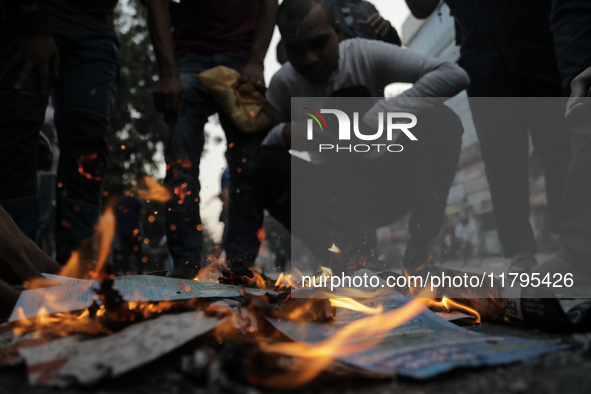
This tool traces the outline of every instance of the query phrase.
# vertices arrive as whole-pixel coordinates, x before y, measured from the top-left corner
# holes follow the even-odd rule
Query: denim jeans
[[[518,49],[509,47],[506,52],[490,49],[495,56],[490,56],[487,48],[478,53],[474,52],[460,59],[459,65],[467,71],[471,79],[471,85],[468,90],[472,115],[486,169],[493,207],[493,213],[504,256],[510,258],[522,252],[536,253],[536,243],[530,222],[529,163],[529,135],[533,143],[535,153],[540,159],[544,172],[549,211],[553,230],[557,233],[560,203],[564,189],[566,172],[570,158],[570,139],[563,120],[563,112],[557,99],[555,108],[542,111],[532,106],[523,111],[523,97],[561,97],[562,90],[552,42],[541,44],[534,44]],[[503,97],[494,106],[480,97]]]
[[[118,70],[117,48],[119,44],[118,38],[52,16],[51,21],[52,34],[60,54],[59,77],[51,77],[50,86],[61,153],[59,161],[57,180],[56,242],[58,262],[65,262],[82,240],[91,236],[100,213],[100,207],[108,153],[107,140],[110,112],[116,93]],[[36,73],[32,73],[20,92],[16,92],[11,88],[21,68],[17,68],[0,83],[0,132],[3,140],[0,146],[0,202],[24,233],[35,240],[37,223],[36,172],[37,140],[43,121],[48,98],[38,95],[38,83]],[[0,49],[9,43],[0,41]],[[7,58],[0,59],[0,65],[5,63]]]
[[[230,118],[220,111],[210,91],[202,85],[196,74],[220,65],[239,70],[246,63],[245,59],[220,54],[212,55],[185,54],[177,58],[177,65],[185,94],[184,110],[178,119],[167,119],[170,132],[165,153],[167,168],[165,183],[170,189],[175,191],[176,197],[167,204],[166,217],[166,231],[169,250],[172,256],[175,269],[184,265],[199,267],[202,261],[203,247],[203,229],[199,209],[199,199],[200,185],[199,180],[200,160],[204,145],[204,126],[210,116],[217,112],[227,140],[227,158],[230,171],[229,203],[225,244],[228,260],[241,260],[248,264],[252,264],[257,255],[260,243],[257,237],[257,230],[262,226],[263,212],[262,205],[253,191],[248,180],[256,159],[260,144],[266,132],[245,133],[238,130]]]
[[[591,65],[591,2],[584,0],[552,0],[552,10],[550,22],[550,27],[553,34],[558,64],[566,97],[570,96],[570,84],[575,77]]]

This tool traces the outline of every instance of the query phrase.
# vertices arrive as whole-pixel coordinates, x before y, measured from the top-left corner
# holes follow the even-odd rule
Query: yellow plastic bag
[[[272,125],[273,109],[262,94],[253,87],[250,83],[246,83],[239,86],[238,81],[241,75],[236,71],[224,66],[218,66],[197,75],[203,84],[211,91],[214,98],[223,111],[230,116],[240,130],[248,133],[257,132],[266,129]]]

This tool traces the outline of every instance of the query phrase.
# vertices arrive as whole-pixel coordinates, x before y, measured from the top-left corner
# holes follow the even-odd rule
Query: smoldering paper
[[[433,313],[426,308],[422,313],[404,324],[388,332],[383,340],[366,351],[339,358],[339,360],[370,371],[421,379],[431,378],[445,372],[462,367],[472,367],[489,366],[513,363],[529,357],[569,348],[569,344],[531,340],[512,337],[487,336],[458,327]],[[270,323],[294,341],[313,343],[325,340],[353,321],[366,317],[363,313],[338,308],[335,324],[296,323],[268,318]],[[405,301],[397,300],[390,300],[383,303],[385,312],[401,306]],[[352,344],[357,338],[350,338]],[[347,346],[346,342],[341,346]]]
[[[148,302],[186,300],[196,298],[230,298],[240,296],[240,287],[231,285],[204,282],[182,279],[144,275],[117,277],[114,281],[114,288],[120,291],[125,301],[144,301]],[[45,274],[46,277],[61,282],[60,286],[24,291],[19,298],[8,321],[14,321],[24,317],[29,318],[37,317],[42,307],[47,314],[85,309],[92,304],[95,291],[99,285],[97,280],[83,280]],[[277,294],[271,290],[246,288],[245,291],[254,295],[262,295],[266,293]]]
[[[75,381],[84,385],[89,385],[107,377],[116,377],[158,358],[202,334],[208,332],[223,321],[213,317],[207,317],[201,312],[186,312],[181,314],[164,315],[152,320],[134,324],[115,334],[96,339],[85,340],[80,336],[71,336],[42,345],[23,348],[19,350],[26,362],[29,375],[29,380],[32,385],[47,385],[64,387]]]

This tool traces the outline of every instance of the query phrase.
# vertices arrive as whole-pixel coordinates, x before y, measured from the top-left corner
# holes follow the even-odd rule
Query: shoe
[[[170,277],[185,279],[193,279],[197,276],[199,272],[199,268],[195,267],[185,266],[181,266],[169,272],[165,276]]]
[[[591,285],[591,274],[580,270],[577,266],[577,258],[567,251],[561,250],[545,262],[539,265],[533,269],[532,273],[539,273],[541,278],[545,278],[546,274],[550,274],[549,279],[553,283],[559,279],[560,284],[565,285],[565,274],[572,274],[572,279],[575,286],[587,286]],[[556,274],[560,274],[560,278]]]
[[[508,272],[519,273],[530,273],[538,264],[538,263],[533,253],[528,252],[523,252],[525,253],[520,253],[512,257],[510,268],[509,266]]]

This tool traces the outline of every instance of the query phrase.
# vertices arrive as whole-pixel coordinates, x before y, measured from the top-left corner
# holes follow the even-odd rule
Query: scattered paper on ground
[[[223,321],[213,317],[207,317],[201,312],[187,312],[180,314],[160,316],[156,319],[134,324],[115,334],[96,339],[85,340],[80,336],[71,336],[38,346],[22,348],[20,352],[27,364],[30,383],[34,385],[42,384],[65,387],[74,381],[87,385],[94,383],[105,377],[115,377],[156,359],[207,332]]]
[[[145,301],[150,302],[183,300],[197,298],[230,298],[240,296],[240,287],[222,284],[147,275],[137,275],[114,278],[114,288],[120,291],[125,301]],[[91,305],[95,294],[94,289],[99,287],[97,280],[81,280],[54,275],[44,274],[47,278],[59,281],[62,285],[46,288],[23,291],[8,321],[15,321],[23,317],[32,318],[37,316],[43,306],[48,314],[60,312],[72,311],[84,309]],[[271,290],[244,288],[249,293],[255,295],[262,295],[266,293],[277,294]]]
[[[340,360],[371,371],[422,379],[426,379],[459,367],[473,367],[506,364],[545,353],[569,348],[571,345],[509,337],[495,337],[487,336],[455,326],[426,308],[421,314],[402,325],[390,331],[380,343],[365,351],[340,358]],[[312,343],[319,342],[333,335],[349,323],[366,316],[359,312],[338,308],[335,324],[298,323],[267,318],[274,326],[294,341]],[[394,299],[387,301],[380,301],[384,307],[384,312],[402,306],[404,301]]]

